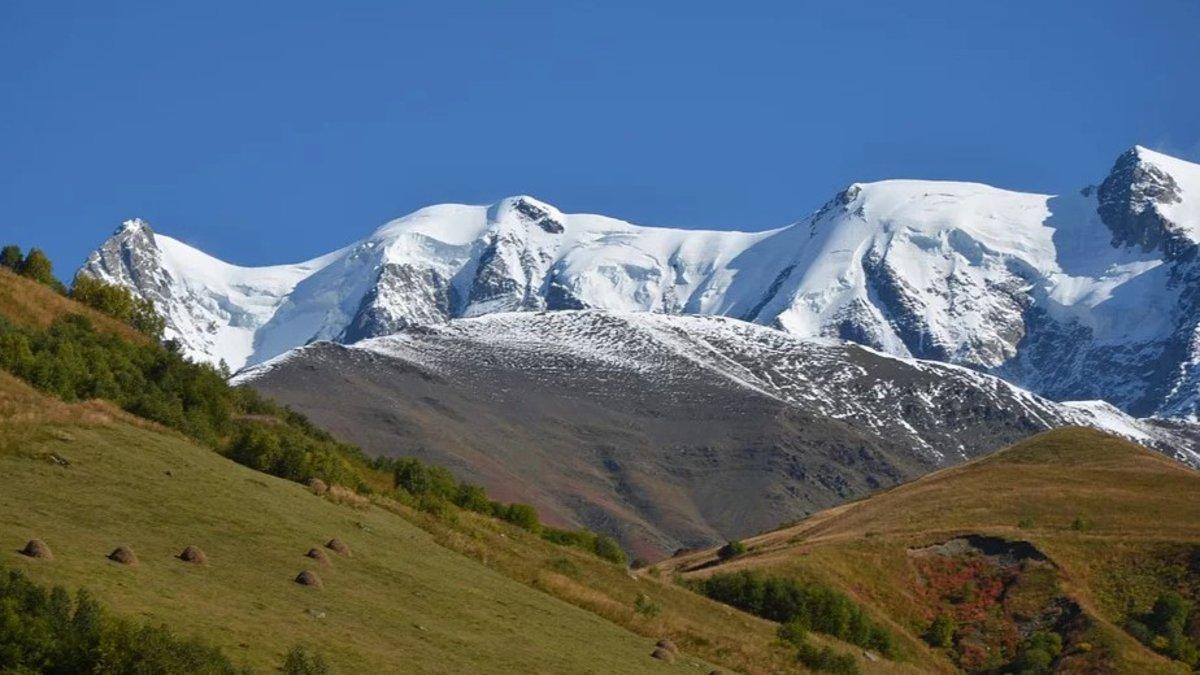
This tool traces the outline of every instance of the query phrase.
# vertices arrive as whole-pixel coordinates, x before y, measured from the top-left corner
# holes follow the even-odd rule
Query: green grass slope
[[[35,582],[87,588],[117,614],[168,625],[181,634],[200,637],[224,649],[236,662],[264,670],[276,668],[292,645],[304,644],[323,652],[338,672],[650,672],[701,668],[686,656],[671,667],[649,657],[654,640],[637,636],[590,613],[532,589],[436,543],[430,534],[382,508],[356,509],[314,496],[301,486],[246,469],[171,432],[154,429],[102,404],[65,405],[47,398],[7,376],[0,376],[0,437],[7,439],[0,453],[0,565],[25,571]],[[332,555],[329,566],[313,562],[302,554],[336,536],[350,545],[352,557]],[[16,551],[33,537],[44,539],[54,552],[54,561],[28,559]],[[141,562],[128,568],[104,557],[118,545],[130,545]],[[191,543],[208,554],[208,565],[190,565],[173,557]],[[314,569],[325,583],[322,589],[302,587],[292,580],[303,569]]]
[[[1054,595],[1075,603],[1090,620],[1078,651],[1066,650],[1057,667],[1063,672],[1184,672],[1186,668],[1149,650],[1120,628],[1129,617],[1148,611],[1157,596],[1170,590],[1194,597],[1200,587],[1200,474],[1132,443],[1092,430],[1062,429],[1040,434],[986,458],[938,472],[865,499],[821,512],[792,526],[747,539],[747,554],[721,562],[714,550],[678,556],[658,567],[694,579],[740,570],[816,580],[844,589],[903,637],[902,651],[932,670],[952,667],[945,651],[927,647],[921,637],[937,613],[947,608],[931,600],[929,588],[940,582],[921,561],[920,550],[968,534],[1029,543],[1048,557],[1053,567],[1039,589],[1028,583],[1029,574],[1009,592],[1026,592],[1030,603],[1045,603]],[[961,612],[975,598],[956,598],[949,610]]]

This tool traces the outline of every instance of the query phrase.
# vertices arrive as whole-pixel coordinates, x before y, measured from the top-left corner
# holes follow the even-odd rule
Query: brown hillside
[[[681,555],[658,566],[690,578],[743,569],[821,581],[846,590],[907,636],[906,644],[918,658],[944,664],[948,654],[928,648],[920,638],[936,614],[972,610],[991,616],[1010,611],[1009,618],[1040,617],[1043,626],[1058,620],[1068,644],[1060,671],[1173,672],[1182,667],[1144,648],[1118,627],[1132,613],[1147,611],[1157,594],[1170,589],[1188,593],[1200,584],[1200,474],[1135,444],[1096,431],[1072,428],[1041,433],[989,457],[935,473],[865,499],[821,512],[792,526],[747,539],[748,554],[722,563],[713,550]],[[992,582],[996,596],[946,599],[936,594],[941,575],[986,590]],[[1027,607],[1009,607],[1007,597],[1023,594]],[[1014,625],[1010,646],[1031,628]],[[1076,607],[1083,618],[1068,626]]]
[[[19,326],[34,328],[44,328],[58,318],[67,314],[82,314],[88,317],[98,329],[117,334],[127,339],[144,342],[147,338],[132,328],[101,313],[84,306],[39,283],[15,274],[6,269],[0,268],[0,316]]]

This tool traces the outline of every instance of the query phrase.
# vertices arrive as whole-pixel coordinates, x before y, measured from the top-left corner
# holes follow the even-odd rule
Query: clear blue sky
[[[1099,180],[1121,150],[1136,143],[1200,160],[1200,2],[877,2],[873,3],[455,2],[68,2],[3,0],[0,4],[0,240],[45,247],[65,277],[122,219],[133,216],[235,263],[256,264],[304,259],[363,236],[379,224],[426,204],[449,201],[488,203],[508,194],[531,193],[568,211],[601,212],[644,224],[757,230],[786,224],[812,211],[848,182],[900,177],[972,179],[1015,189],[1057,192]]]

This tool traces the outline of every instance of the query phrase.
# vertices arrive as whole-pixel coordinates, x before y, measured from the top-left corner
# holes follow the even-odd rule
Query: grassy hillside
[[[7,376],[0,376],[0,436],[8,439],[0,461],[0,563],[24,571],[36,581],[90,589],[100,601],[119,614],[168,624],[184,635],[200,635],[240,662],[258,669],[274,669],[294,644],[311,645],[343,672],[384,672],[398,668],[430,672],[650,672],[668,669],[648,656],[654,644],[594,615],[531,589],[438,544],[427,532],[380,508],[357,509],[316,497],[301,486],[246,469],[172,433],[144,427],[102,404],[66,405],[53,403]],[[351,558],[330,553],[331,563],[325,566],[302,556],[335,536],[350,545]],[[54,561],[33,560],[17,553],[28,538],[41,538],[53,549]],[[141,562],[128,568],[105,558],[118,545],[129,545]],[[209,556],[207,565],[191,565],[174,558],[188,545],[197,545]],[[303,569],[315,570],[325,585],[320,589],[302,587],[292,580]],[[697,660],[685,658],[675,665],[679,670],[701,669]]]
[[[1143,616],[1163,593],[1178,592],[1195,601],[1200,582],[1200,474],[1126,441],[1090,430],[1064,429],[1041,434],[987,458],[936,473],[863,500],[822,512],[795,525],[746,540],[747,554],[722,562],[714,550],[679,556],[659,566],[693,580],[743,570],[823,582],[846,590],[903,635],[907,653],[929,667],[984,663],[1006,648],[1010,657],[1032,631],[1061,631],[1066,645],[1055,665],[1065,671],[1175,672],[1187,668],[1152,652],[1120,628],[1132,617]],[[951,647],[931,649],[922,638],[941,614],[958,628]],[[979,638],[978,627],[985,626],[993,639],[1011,630],[1007,646]],[[981,550],[962,544],[967,535],[979,535]],[[1029,542],[1034,551],[1004,542]]]
[[[48,286],[20,276],[0,266],[0,317],[23,327],[45,329],[56,319],[68,314],[81,314],[88,317],[99,330],[118,335],[129,340],[141,343],[147,341],[146,337],[129,326],[74,301]]]

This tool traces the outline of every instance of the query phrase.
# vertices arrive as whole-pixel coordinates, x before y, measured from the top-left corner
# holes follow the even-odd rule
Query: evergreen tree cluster
[[[768,576],[756,571],[741,571],[734,573],[720,573],[696,582],[697,590],[710,598],[767,619],[787,625],[794,624],[793,628],[823,633],[862,647],[875,650],[886,656],[892,655],[894,647],[891,634],[868,618],[861,607],[840,591],[815,582],[804,582],[790,577]]]

